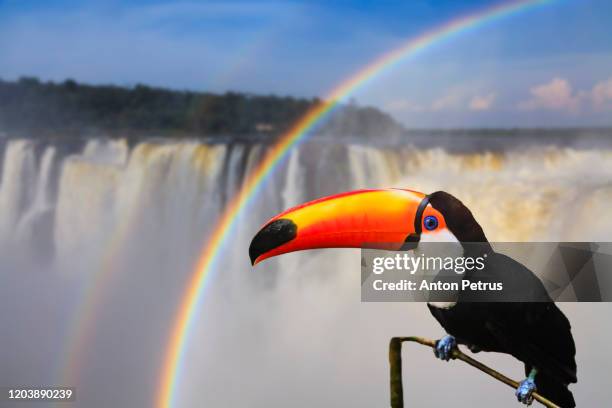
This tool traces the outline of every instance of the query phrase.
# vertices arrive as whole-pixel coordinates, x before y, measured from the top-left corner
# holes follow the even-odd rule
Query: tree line
[[[76,134],[91,130],[106,132],[125,131],[160,134],[166,136],[179,135],[200,136],[241,136],[274,135],[284,131],[310,108],[322,101],[316,99],[298,98],[287,96],[261,95],[233,92],[218,94],[206,92],[182,91],[139,85],[128,87],[109,85],[87,85],[69,79],[62,82],[44,82],[32,77],[23,77],[16,81],[5,81],[0,79],[0,130],[28,132],[32,134],[45,133],[71,132]],[[339,109],[326,126],[321,129],[322,133],[350,133],[354,136],[370,136],[381,131],[400,128],[391,117],[374,108],[364,108],[349,104]]]

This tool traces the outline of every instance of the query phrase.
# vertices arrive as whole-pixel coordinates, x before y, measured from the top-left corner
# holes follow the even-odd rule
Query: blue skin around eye
[[[536,385],[534,380],[530,378],[527,378],[521,382],[515,393],[517,400],[525,404],[530,405],[533,400],[532,392],[536,390]]]
[[[454,349],[455,349],[457,345],[456,340],[453,336],[447,335],[437,341],[436,345],[434,349],[434,353],[436,357],[441,359],[447,361],[452,357],[452,353]]]
[[[436,217],[432,216],[427,216],[424,220],[424,225],[427,230],[434,230],[438,225],[438,221]]]

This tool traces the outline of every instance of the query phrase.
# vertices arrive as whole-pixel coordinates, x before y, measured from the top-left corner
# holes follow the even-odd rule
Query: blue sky
[[[61,80],[69,77],[84,82],[130,85],[141,83],[174,88],[221,92],[231,90],[301,96],[321,96],[374,59],[420,33],[455,18],[501,2],[497,1],[414,0],[410,1],[218,1],[206,2],[130,1],[56,1],[0,0],[0,78],[11,79],[30,74],[44,79]],[[487,25],[438,44],[378,77],[353,96],[359,104],[381,107],[409,127],[505,126],[612,126],[612,2],[604,0],[558,0]]]

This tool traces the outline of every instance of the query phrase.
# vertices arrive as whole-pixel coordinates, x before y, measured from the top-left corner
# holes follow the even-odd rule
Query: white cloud
[[[602,111],[612,109],[612,78],[596,83],[590,91],[574,91],[568,80],[556,77],[548,83],[531,88],[530,92],[532,96],[530,99],[522,102],[518,105],[519,109],[532,111],[543,109],[576,113],[582,108],[591,105],[594,111]]]
[[[485,111],[490,109],[493,105],[496,97],[495,93],[490,93],[485,95],[479,96],[474,96],[471,100],[468,106],[470,110],[475,111]]]
[[[612,109],[612,78],[609,78],[608,80],[597,83],[593,88],[591,92],[591,98],[594,108],[599,111],[603,110]]]
[[[496,94],[492,92],[482,95],[477,95],[469,99],[469,93],[463,88],[456,87],[448,90],[445,94],[430,102],[421,103],[403,98],[391,100],[384,104],[383,108],[392,113],[420,113],[427,112],[432,113],[444,111],[461,111],[467,108],[472,111],[480,111],[489,110],[495,102]]]
[[[431,106],[431,110],[435,112],[445,110],[456,109],[461,107],[464,97],[463,92],[457,89],[451,90],[445,95],[435,100],[434,101]]]
[[[531,98],[518,104],[518,108],[522,110],[549,110],[560,111],[577,112],[580,106],[581,95],[574,93],[571,85],[568,80],[559,77],[555,77],[548,83],[536,86],[530,89]]]

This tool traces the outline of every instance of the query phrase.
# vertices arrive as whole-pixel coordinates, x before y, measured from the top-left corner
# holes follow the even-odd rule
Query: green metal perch
[[[435,340],[412,336],[410,337],[393,337],[390,342],[389,347],[390,377],[390,399],[392,408],[404,408],[403,397],[402,372],[401,350],[403,342],[415,342],[433,348],[435,347]],[[456,348],[453,352],[452,359],[458,359],[472,366],[515,389],[518,387],[519,383],[511,379],[468,356]],[[560,408],[560,407],[536,392],[533,392],[533,398],[548,408]]]

